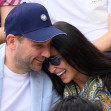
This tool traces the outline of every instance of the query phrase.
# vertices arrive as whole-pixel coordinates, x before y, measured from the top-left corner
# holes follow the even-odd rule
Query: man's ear
[[[6,39],[7,39],[7,43],[10,48],[15,49],[15,36],[13,34],[9,34]]]

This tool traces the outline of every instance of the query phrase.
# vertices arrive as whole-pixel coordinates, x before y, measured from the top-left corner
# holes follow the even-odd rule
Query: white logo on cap
[[[44,14],[42,14],[41,17],[42,20],[45,21],[47,20],[47,16]]]

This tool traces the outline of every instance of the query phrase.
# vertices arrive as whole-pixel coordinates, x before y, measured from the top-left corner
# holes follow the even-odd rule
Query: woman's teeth
[[[58,76],[62,75],[65,71],[66,70],[61,71],[63,72],[57,73],[57,77]]]

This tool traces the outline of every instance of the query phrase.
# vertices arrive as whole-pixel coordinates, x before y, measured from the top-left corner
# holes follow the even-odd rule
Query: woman
[[[84,36],[78,29],[71,25],[65,22],[58,22],[53,25],[55,26],[59,29],[67,33],[67,36],[63,35],[61,35],[54,37],[51,43],[52,46],[51,51],[51,57],[46,60],[46,62],[43,67],[45,71],[47,71],[47,67],[50,72],[55,74],[49,74],[58,92],[58,93],[63,94],[64,92],[64,97],[66,97],[70,95],[77,95],[85,97],[96,102],[106,111],[107,111],[111,110],[111,58],[102,53],[93,46]],[[65,83],[65,88],[61,82],[60,80],[61,79],[64,84]],[[61,77],[58,79],[57,76]]]

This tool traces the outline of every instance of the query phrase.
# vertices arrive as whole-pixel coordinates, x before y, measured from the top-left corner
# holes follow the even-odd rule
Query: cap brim
[[[23,35],[31,40],[38,42],[43,42],[48,40],[52,38],[57,35],[63,34],[66,35],[66,33],[65,33],[53,26],[48,27],[44,28],[28,33],[22,34]]]

